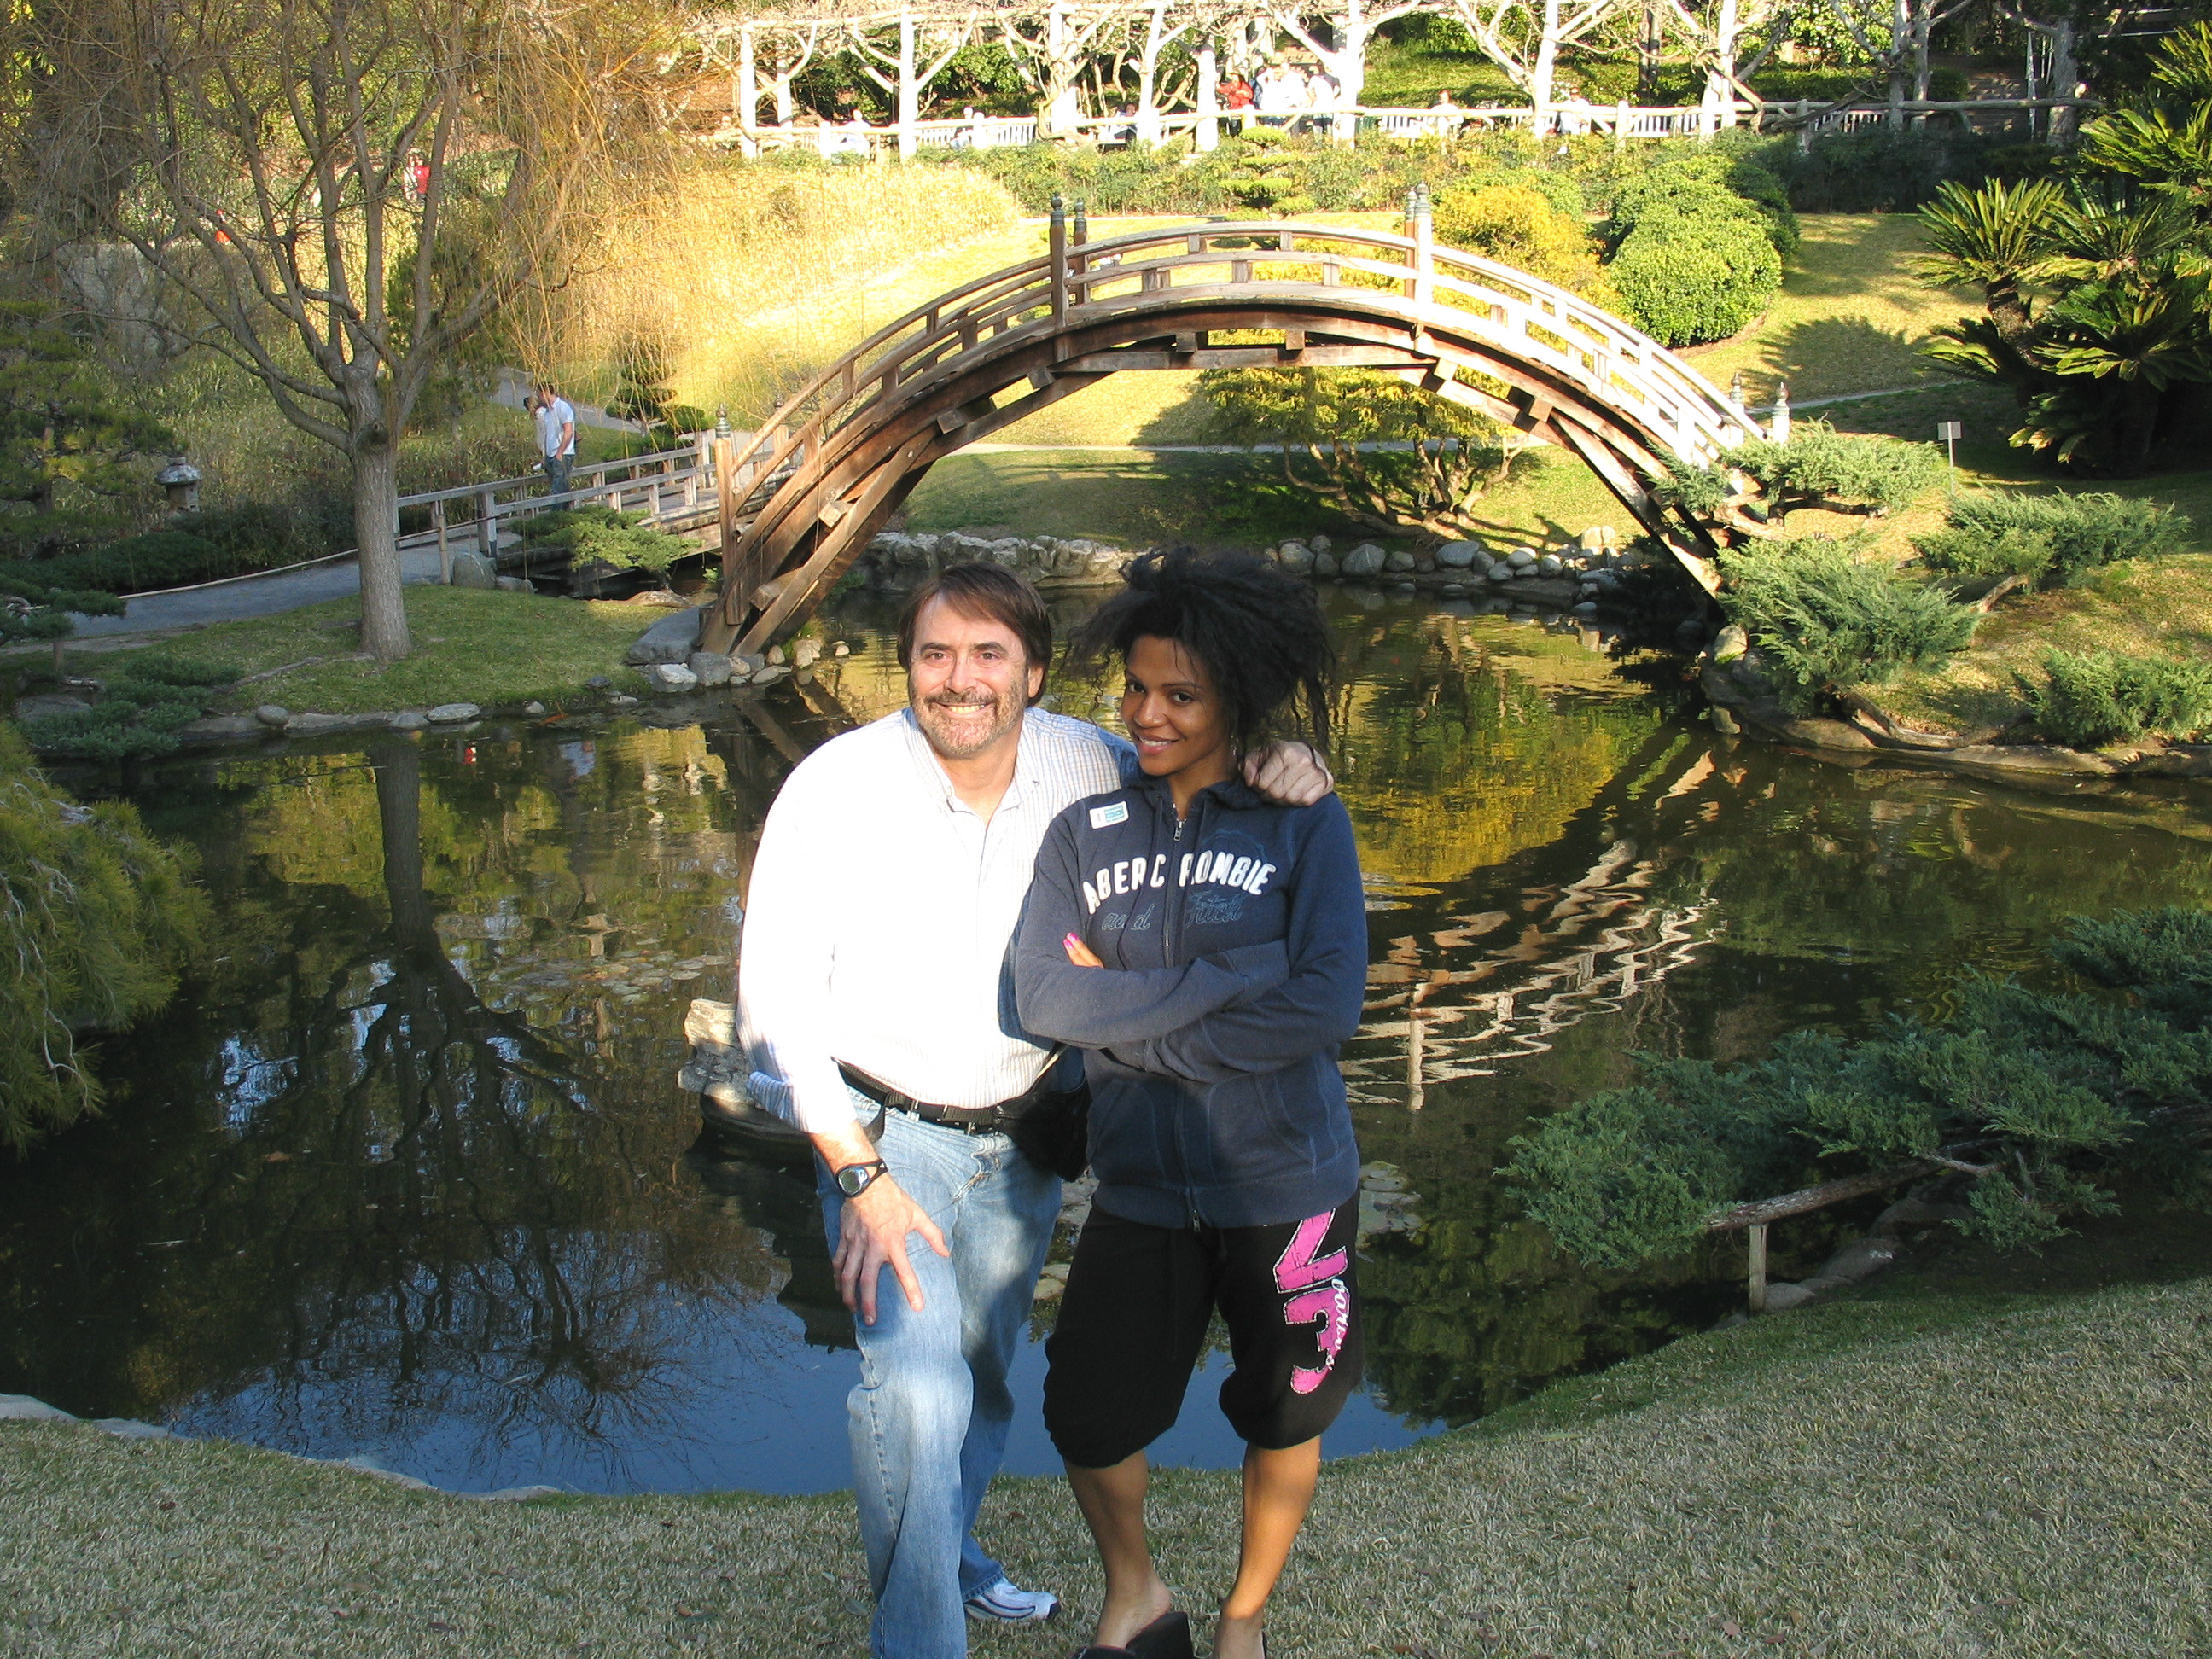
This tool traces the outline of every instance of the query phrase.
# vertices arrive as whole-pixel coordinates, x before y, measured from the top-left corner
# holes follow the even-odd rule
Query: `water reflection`
[[[880,617],[848,620],[855,654],[696,726],[549,724],[169,765],[139,795],[152,823],[203,848],[222,940],[169,1012],[108,1048],[113,1110],[0,1178],[0,1390],[325,1455],[365,1454],[444,1484],[482,1487],[543,1480],[592,1489],[823,1486],[841,1480],[848,1340],[804,1172],[694,1146],[697,1120],[673,1085],[689,999],[727,996],[732,930],[754,840],[779,781],[812,744],[902,699]],[[1850,770],[1712,739],[1671,714],[1672,664],[1609,653],[1597,637],[1411,605],[1345,605],[1341,775],[1371,878],[1369,1018],[1346,1057],[1365,1155],[1379,1163],[1365,1278],[1374,1313],[1371,1401],[1347,1420],[1353,1445],[1489,1412],[1550,1376],[1624,1358],[1714,1316],[1734,1294],[1725,1253],[1626,1278],[1572,1269],[1515,1216],[1488,1173],[1531,1115],[1621,1079],[1630,1050],[1741,1056],[1806,1019],[1862,1027],[1886,1008],[1938,998],[1963,961],[2035,969],[2039,939],[2071,912],[2212,899],[2199,796],[2078,787],[2040,794],[1887,768]],[[1194,1461],[1234,1457],[1200,1389],[1175,1449]],[[1016,1466],[1054,1467],[1026,1419]],[[1063,707],[1095,708],[1103,686],[1066,685]],[[1820,1248],[1808,1224],[1782,1251]]]

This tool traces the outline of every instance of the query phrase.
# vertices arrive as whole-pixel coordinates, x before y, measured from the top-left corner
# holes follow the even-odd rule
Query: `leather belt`
[[[837,1067],[849,1087],[885,1109],[906,1113],[933,1125],[957,1129],[970,1135],[1003,1132],[1006,1122],[1004,1106],[1013,1102],[978,1108],[962,1108],[921,1102],[840,1060]]]

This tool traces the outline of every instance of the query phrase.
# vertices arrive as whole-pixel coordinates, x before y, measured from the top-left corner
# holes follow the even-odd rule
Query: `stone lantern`
[[[198,511],[198,489],[203,475],[179,454],[171,454],[167,465],[156,476],[155,482],[164,489],[169,510],[177,514]]]

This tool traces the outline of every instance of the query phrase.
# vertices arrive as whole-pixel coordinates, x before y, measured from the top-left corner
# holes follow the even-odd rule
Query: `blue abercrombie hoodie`
[[[1202,790],[1180,819],[1166,781],[1141,777],[1127,787],[1076,803],[1047,829],[1016,943],[1012,971],[1022,1029],[1084,1048],[1092,1097],[1089,1150],[1103,1207],[1122,1218],[1158,1226],[1246,1227],[1297,1221],[1337,1206],[1357,1191],[1358,1160],[1336,1053],[1358,1025],[1366,975],[1367,937],[1362,884],[1349,817],[1335,795],[1306,808],[1273,806],[1238,780]],[[1108,965],[1103,971],[1071,964],[1061,941],[1072,930]]]

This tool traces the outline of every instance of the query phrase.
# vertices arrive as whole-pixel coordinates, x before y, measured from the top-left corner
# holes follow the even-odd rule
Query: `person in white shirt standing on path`
[[[572,404],[559,394],[552,382],[540,381],[536,387],[534,412],[542,468],[549,479],[549,493],[556,496],[567,494],[576,452],[575,412]]]
[[[855,1311],[862,1374],[848,1402],[861,1533],[877,1603],[870,1644],[878,1659],[962,1659],[968,1620],[1041,1624],[1058,1610],[1050,1592],[1019,1590],[974,1538],[974,1521],[1003,1455],[1013,1407],[1007,1377],[1060,1204],[1060,1177],[1026,1147],[1080,1076],[1015,1021],[1007,956],[1046,827],[1073,801],[1119,787],[1134,765],[1128,745],[1088,723],[1035,709],[1051,658],[1052,624],[1035,589],[1000,566],[952,566],[916,592],[900,620],[899,655],[909,681],[909,707],[817,749],[787,778],[767,819],[751,874],[737,987],[756,1099],[810,1135],[842,1296]],[[1310,804],[1334,787],[1326,769],[1304,744],[1280,744],[1254,758],[1254,786],[1286,805]],[[886,1268],[898,1288],[878,1293]]]

